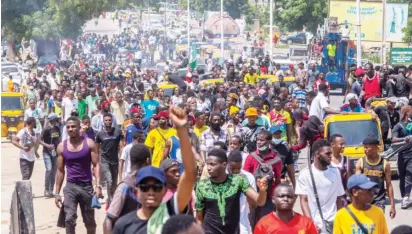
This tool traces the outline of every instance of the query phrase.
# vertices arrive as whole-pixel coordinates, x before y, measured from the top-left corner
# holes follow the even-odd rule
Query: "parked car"
[[[57,66],[59,62],[58,61],[58,57],[55,55],[46,55],[39,58],[37,64],[37,70],[43,71],[44,69],[48,64],[49,63],[51,63]]]
[[[306,33],[303,32],[288,36],[283,36],[280,38],[280,42],[282,43],[293,44],[306,44],[307,42],[307,40]]]

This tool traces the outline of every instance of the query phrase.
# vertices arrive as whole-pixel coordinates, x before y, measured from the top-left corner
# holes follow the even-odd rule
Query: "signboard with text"
[[[391,55],[391,64],[394,65],[405,64],[403,65],[409,64],[407,65],[412,64],[412,48],[392,48]]]

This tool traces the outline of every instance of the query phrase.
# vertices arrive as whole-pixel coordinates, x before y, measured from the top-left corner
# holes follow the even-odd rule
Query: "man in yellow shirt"
[[[350,234],[357,233],[380,234],[389,234],[387,225],[383,211],[379,208],[377,206],[371,205],[373,198],[372,188],[378,185],[374,182],[373,182],[366,176],[362,174],[357,174],[350,177],[347,183],[348,191],[352,199],[352,203],[346,208],[342,208],[337,213],[334,222],[333,234]]]
[[[202,112],[196,112],[195,115],[195,124],[193,128],[193,132],[195,133],[199,140],[200,141],[202,133],[208,129],[210,128],[206,125],[205,124],[205,118],[206,118],[204,113]]]
[[[256,85],[258,81],[258,75],[254,72],[256,72],[254,68],[253,67],[249,67],[249,73],[246,74],[244,78],[244,82],[250,85]]]
[[[163,158],[163,153],[166,142],[172,136],[176,135],[176,130],[168,126],[169,115],[167,111],[160,111],[159,114],[155,115],[153,118],[158,121],[159,127],[150,131],[145,141],[145,145],[149,147],[152,153],[152,157],[151,161],[153,167],[159,167],[161,162]]]
[[[9,77],[9,79],[7,84],[8,86],[7,85],[8,89],[7,88],[8,92],[14,92],[14,87],[13,78],[10,74]]]

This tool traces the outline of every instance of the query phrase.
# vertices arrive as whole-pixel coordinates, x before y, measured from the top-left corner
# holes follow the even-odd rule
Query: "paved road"
[[[44,164],[42,159],[40,159],[35,161],[33,176],[31,180],[32,184],[33,192],[35,194],[34,203],[35,221],[36,233],[45,234],[64,233],[64,230],[56,227],[56,223],[59,211],[55,206],[54,199],[48,199],[43,197],[44,176],[45,170]],[[1,228],[2,233],[7,233],[9,222],[9,218],[8,214],[10,206],[10,199],[13,189],[13,183],[20,179],[18,151],[11,143],[3,143],[1,146],[2,159],[1,172],[2,185],[1,194],[2,215]],[[410,217],[408,219],[408,214],[410,215],[410,211],[400,210],[400,200],[399,183],[396,179],[393,183],[396,201],[397,216],[394,220],[390,220],[387,211],[388,223],[390,229],[391,229],[398,225],[410,223]],[[102,233],[102,224],[104,217],[104,210],[96,210],[97,233]],[[332,96],[331,101],[333,107],[337,108],[342,101],[342,96]],[[85,229],[81,219],[80,211],[78,211],[78,233],[85,233]],[[306,151],[303,151],[299,160],[300,169],[306,166]],[[296,202],[295,209],[297,212],[301,212],[299,201]]]

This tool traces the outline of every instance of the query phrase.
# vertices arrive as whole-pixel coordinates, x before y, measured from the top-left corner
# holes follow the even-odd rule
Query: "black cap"
[[[379,139],[375,136],[371,135],[368,135],[364,140],[362,143],[364,145],[379,145],[380,143]]]

